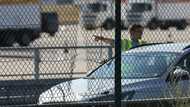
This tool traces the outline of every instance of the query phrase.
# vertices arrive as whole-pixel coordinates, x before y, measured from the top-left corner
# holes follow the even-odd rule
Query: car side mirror
[[[177,66],[175,70],[174,69],[174,73],[173,71],[170,77],[170,81],[172,82],[176,82],[175,83],[182,80],[189,80],[190,78],[190,74],[187,70],[182,68],[178,66]]]

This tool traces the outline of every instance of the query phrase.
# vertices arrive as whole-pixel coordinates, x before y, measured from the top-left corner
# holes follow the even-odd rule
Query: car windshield
[[[141,3],[136,3],[132,5],[132,9],[131,10],[135,12],[143,12],[149,10],[151,10],[151,4]]]
[[[151,78],[160,76],[162,73],[167,71],[168,67],[172,62],[176,60],[176,58],[179,53],[158,52],[140,52],[138,53],[130,53],[123,55],[122,56],[121,68],[122,72],[122,78]],[[87,76],[90,78],[114,78],[114,69],[115,65],[114,61],[115,61],[114,59],[109,61],[97,69],[89,75]]]
[[[86,11],[95,12],[105,11],[106,9],[106,5],[105,4],[97,3],[93,3],[91,4],[87,4],[86,7],[85,11],[86,9]]]

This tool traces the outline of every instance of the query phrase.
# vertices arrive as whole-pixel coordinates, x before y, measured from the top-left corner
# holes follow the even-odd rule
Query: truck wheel
[[[30,37],[30,42],[32,42],[39,38],[40,38],[40,32],[34,32],[36,31],[30,33],[32,34]]]
[[[4,31],[2,32],[1,33],[1,38],[0,42],[1,40],[0,47],[9,47],[13,46],[14,43],[16,39],[14,34],[16,34],[9,31]]]
[[[105,30],[110,30],[114,28],[115,24],[115,23],[113,19],[108,19],[104,22],[103,27]]]
[[[177,30],[185,30],[187,26],[187,25],[186,21],[181,21],[180,23],[182,24],[178,24],[176,27]]]
[[[18,42],[20,46],[29,46],[30,42],[30,36],[29,38],[30,34],[25,32],[26,33],[23,33],[19,41]]]
[[[148,24],[148,28],[151,30],[156,30],[157,28],[157,24],[155,22],[151,22],[153,23]]]
[[[185,30],[186,27],[181,26],[177,26],[176,29],[179,30]]]
[[[161,24],[160,27],[161,30],[168,30],[169,28],[169,26],[165,24]]]
[[[159,22],[156,18],[152,18],[150,22],[147,24],[147,28],[149,28],[151,30],[156,30],[158,28],[158,24]]]
[[[49,35],[53,37],[54,35],[55,37],[55,32],[50,32]]]

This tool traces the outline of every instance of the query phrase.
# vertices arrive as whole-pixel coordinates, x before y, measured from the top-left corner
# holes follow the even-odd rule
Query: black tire
[[[40,38],[40,32],[33,31],[31,32],[32,36],[30,36],[30,42],[32,42],[39,38]]]
[[[152,23],[148,24],[148,28],[151,30],[156,30],[157,28],[157,24],[154,22],[150,22]]]
[[[16,33],[12,31],[6,30],[8,31],[4,31],[0,32],[1,34],[1,38],[0,43],[1,41],[0,46],[1,47],[9,47],[13,46],[14,42],[15,44],[16,38],[16,34],[15,36]]]
[[[54,35],[55,37],[55,33],[54,32],[50,32],[49,35],[53,37]]]
[[[170,27],[166,24],[164,23],[160,25],[160,29],[163,30],[168,30],[169,28]]]
[[[113,19],[107,19],[103,24],[103,28],[106,30],[111,30],[115,27],[115,23]]]
[[[180,21],[178,25],[177,23],[176,29],[179,30],[185,30],[187,26],[187,22],[185,21],[181,21],[181,23]]]
[[[32,34],[25,32],[24,32],[21,37],[19,41],[18,42],[19,45],[22,46],[29,46],[30,42],[30,37]]]
[[[147,28],[149,28],[151,30],[156,30],[157,29],[159,25],[158,26],[159,21],[155,18],[152,18],[150,22],[147,24]]]

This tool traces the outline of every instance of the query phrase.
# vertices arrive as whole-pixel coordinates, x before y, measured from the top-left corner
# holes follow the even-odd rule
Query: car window
[[[105,11],[107,10],[107,5],[106,4],[102,4],[97,2],[98,3],[94,3],[88,4],[86,6],[86,11],[96,12],[94,13],[98,12]]]
[[[139,12],[150,11],[152,10],[152,8],[151,4],[143,3],[135,3],[132,5],[132,9],[131,10],[135,12]]]
[[[177,53],[157,52],[146,52],[142,53],[129,53],[131,54],[122,55],[121,69],[122,71],[122,78],[142,78],[155,77],[160,75],[164,72],[166,72],[169,65],[173,62],[174,62],[177,56]],[[92,73],[89,77],[98,78],[114,78],[114,71],[115,65],[114,60],[111,60]]]
[[[58,5],[62,5],[73,4],[74,2],[74,0],[56,0],[56,1]]]
[[[190,72],[190,55],[189,55],[186,57],[182,60],[181,60],[177,66],[178,66],[185,69]]]
[[[114,70],[115,66],[114,62],[115,60],[114,59],[107,62],[107,63],[102,66],[90,75],[89,77],[96,78],[113,78],[114,76]]]
[[[42,4],[51,4],[64,5],[73,4],[74,2],[74,0],[42,0]]]
[[[123,77],[130,78],[137,78],[154,77],[159,76],[162,72],[166,72],[168,67],[174,58],[175,55],[168,54],[164,53],[148,53],[150,54],[145,53],[141,53],[141,54],[132,55],[128,57],[124,57],[123,63],[122,73]]]

